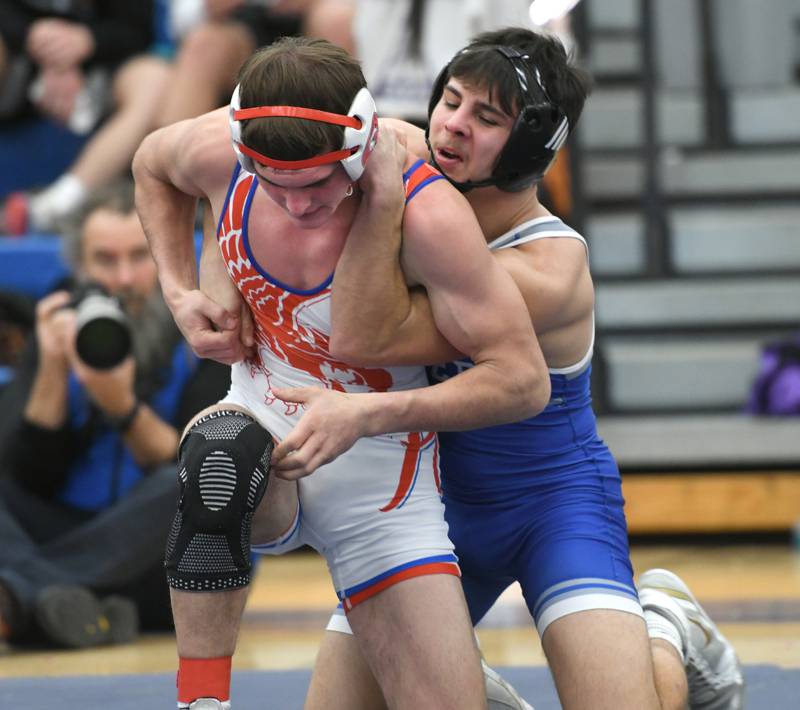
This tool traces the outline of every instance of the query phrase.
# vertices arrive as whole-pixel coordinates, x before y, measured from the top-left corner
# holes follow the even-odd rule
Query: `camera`
[[[132,347],[132,339],[129,321],[120,301],[111,295],[98,283],[87,283],[74,290],[69,306],[76,310],[76,351],[81,360],[87,365],[95,369],[110,369],[118,365],[130,354]]]

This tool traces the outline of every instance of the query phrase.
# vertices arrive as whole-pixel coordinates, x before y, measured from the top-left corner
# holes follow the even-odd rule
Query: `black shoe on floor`
[[[140,624],[138,612],[135,602],[125,597],[116,595],[112,595],[101,599],[101,607],[110,625],[110,635],[109,644],[123,644],[132,642],[138,637]]]
[[[67,648],[84,648],[104,644],[128,642],[138,634],[138,615],[134,604],[123,597],[109,597],[102,602],[89,590],[81,586],[56,585],[45,588],[38,596],[33,610],[38,627],[48,639],[59,646]]]

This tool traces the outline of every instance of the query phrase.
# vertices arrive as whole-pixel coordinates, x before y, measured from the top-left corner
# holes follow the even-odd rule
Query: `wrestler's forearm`
[[[455,431],[473,429],[521,420],[539,414],[549,397],[549,380],[526,371],[513,374],[493,363],[484,363],[462,373],[456,378],[425,388],[368,395],[367,434],[371,436],[394,432],[413,431]]]
[[[233,313],[238,313],[242,305],[242,298],[227,269],[218,244],[215,229],[216,228],[210,206],[206,202],[204,206],[203,237],[199,268],[199,287],[204,294]]]
[[[352,227],[343,253],[337,265],[332,292],[332,330],[330,348],[335,357],[351,364],[363,366],[419,365],[445,361],[460,355],[437,329],[425,288],[409,289],[400,261],[401,219],[387,219],[385,210],[377,202],[362,207]]]
[[[144,140],[133,161],[133,172],[136,183],[136,206],[154,258],[158,268],[159,278],[164,296],[168,304],[172,303],[180,293],[196,288],[197,282],[193,229],[197,198],[178,189],[171,183],[158,155],[158,133],[149,136]]]
[[[399,257],[402,240],[403,192],[401,182],[398,196],[392,190],[365,193],[336,268],[332,286],[331,305],[332,328],[330,346],[332,354],[349,362],[369,360],[387,346],[409,315],[410,299]]]

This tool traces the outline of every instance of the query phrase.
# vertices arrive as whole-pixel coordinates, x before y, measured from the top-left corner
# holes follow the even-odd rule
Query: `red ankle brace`
[[[178,690],[178,702],[185,703],[190,703],[198,698],[206,697],[215,698],[221,701],[230,700],[230,686],[232,657],[222,657],[206,659],[189,659],[180,657],[176,683]]]

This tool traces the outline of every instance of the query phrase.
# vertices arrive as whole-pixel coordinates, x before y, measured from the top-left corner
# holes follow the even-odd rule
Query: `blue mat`
[[[112,707],[116,710],[151,710],[175,708],[175,674],[150,675],[14,678],[0,679],[0,708],[19,710],[50,710],[55,707],[70,710],[100,710]],[[232,702],[235,710],[292,710],[301,709],[310,674],[308,670],[261,672],[235,672],[232,687]],[[747,700],[744,707],[748,710],[782,710],[798,707],[800,695],[800,670],[787,670],[769,665],[746,666]],[[514,667],[497,669],[539,710],[559,710],[560,706],[548,672],[545,668]]]

